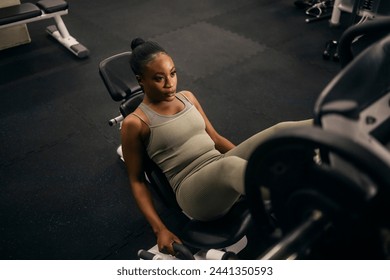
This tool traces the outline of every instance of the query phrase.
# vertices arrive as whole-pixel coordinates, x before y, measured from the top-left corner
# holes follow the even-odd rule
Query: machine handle
[[[172,245],[174,250],[176,253],[176,257],[183,260],[195,260],[194,256],[193,255],[189,249],[184,245],[179,243],[174,242]]]
[[[108,122],[110,126],[113,126],[121,122],[121,120],[122,122],[124,118],[121,114],[120,116],[114,118],[110,120],[108,121],[110,122]]]

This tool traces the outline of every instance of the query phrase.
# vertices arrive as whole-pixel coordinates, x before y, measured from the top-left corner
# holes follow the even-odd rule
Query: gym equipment
[[[328,60],[331,58],[335,61],[340,61],[341,66],[344,67],[359,53],[368,46],[390,33],[390,17],[381,17],[359,23],[351,26],[343,32],[339,40],[331,40],[327,42],[323,54],[323,59]]]
[[[386,94],[390,86],[390,58],[388,52],[390,45],[389,35],[378,42],[372,45],[361,53],[344,67],[336,77],[330,82],[317,99],[314,109],[315,119],[316,123],[328,128],[332,121],[327,121],[326,116],[333,116],[330,114],[336,112],[340,115],[343,115],[346,121],[351,119],[351,123],[344,125],[348,128],[350,127],[361,126],[355,129],[357,131],[363,130],[366,135],[374,133],[376,135],[380,133],[372,131],[378,126],[388,114],[386,105],[380,105],[387,103],[380,98],[386,98]],[[342,128],[339,132],[343,132],[346,128]],[[339,57],[344,59],[344,55]]]
[[[317,3],[316,3],[307,9],[306,9],[305,13],[311,17],[305,19],[305,23],[309,23],[330,18],[331,14],[330,10],[331,10],[333,6],[334,0],[324,0],[326,1],[321,1]]]
[[[388,15],[390,14],[390,5],[388,1],[384,0],[335,0],[330,21],[330,26],[336,26],[340,25],[340,18],[342,12],[346,12],[352,14],[352,24],[355,24],[355,20],[356,16],[361,17],[361,22],[365,21],[365,20]]]
[[[380,246],[380,233],[383,228],[388,228],[390,221],[385,214],[390,210],[387,202],[390,197],[389,189],[390,179],[387,175],[390,171],[390,162],[389,153],[382,156],[345,136],[318,128],[313,127],[303,129],[287,130],[271,138],[257,149],[249,161],[246,180],[249,200],[255,221],[262,224],[268,221],[261,215],[254,214],[262,207],[259,186],[268,187],[271,194],[272,208],[285,237],[259,258],[273,259],[320,258],[344,258],[381,259],[385,257]],[[321,162],[320,164],[313,160],[315,149],[340,157],[345,165]],[[357,173],[351,172],[352,167]]]
[[[220,257],[227,251],[231,250],[235,253],[240,252],[247,244],[246,234],[252,225],[252,218],[244,198],[234,205],[226,215],[219,219],[209,222],[203,222],[194,220],[185,215],[178,205],[176,201],[175,195],[165,176],[154,162],[146,156],[146,165],[145,176],[152,190],[154,190],[165,205],[184,221],[182,228],[179,232],[175,232],[183,242],[185,246],[189,247],[196,257],[202,259],[208,256],[215,257],[215,254],[206,254],[211,250],[217,249],[221,252],[224,252]],[[114,118],[109,121],[110,125],[120,124],[125,117],[136,109],[143,99],[143,93],[132,72],[129,61],[132,52],[124,52],[112,56],[102,61],[99,65],[99,72],[109,93],[114,101],[121,102],[120,107],[120,116]],[[170,257],[161,253],[155,248],[151,248],[147,254],[145,251],[140,251],[140,257],[150,256],[149,257],[165,259]],[[123,159],[120,145],[117,150],[119,156]]]
[[[384,17],[368,21],[360,24],[354,25],[345,30],[339,40],[338,45],[338,53],[340,60],[341,66],[344,67],[354,58],[359,51],[353,51],[355,45],[362,41],[360,49],[365,49],[369,45],[377,41],[390,33],[390,17]],[[357,47],[354,49],[358,49]]]
[[[79,58],[86,58],[89,54],[89,50],[78,42],[77,40],[70,35],[61,16],[68,14],[68,2],[61,0],[39,0],[36,4],[30,3],[24,3],[7,7],[0,8],[0,29],[22,24],[32,23],[32,22],[54,18],[56,25],[47,26],[46,32],[49,34]]]
[[[307,23],[311,23],[313,22],[330,18],[331,14],[329,11],[332,9],[334,0],[298,0],[294,2],[294,5],[298,8],[304,9],[306,15],[310,16],[304,20]]]
[[[283,131],[271,137],[257,148],[249,160],[245,179],[248,201],[255,222],[263,225],[269,223],[269,217],[264,215],[264,207],[259,186],[269,188],[274,214],[283,233],[283,238],[258,258],[261,259],[294,259],[298,258],[347,259],[382,259],[390,257],[382,242],[383,232],[388,232],[390,227],[390,219],[386,216],[389,211],[390,187],[390,114],[389,106],[390,94],[390,36],[387,36],[358,55],[333,79],[320,95],[315,106],[315,127]]]
[[[323,59],[325,60],[329,60],[331,59],[335,61],[339,61],[339,56],[337,50],[338,42],[334,40],[331,40],[326,43],[325,49],[323,53]]]
[[[307,23],[309,23],[330,18],[331,14],[328,10],[332,9],[334,0],[298,0],[293,2],[296,7],[304,10],[306,15],[310,16],[304,20]]]

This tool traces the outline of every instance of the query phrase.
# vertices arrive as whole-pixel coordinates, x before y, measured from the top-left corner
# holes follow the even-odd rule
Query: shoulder
[[[134,115],[132,114],[128,114],[130,115],[126,116],[122,123],[122,128],[125,127],[134,128],[141,127],[141,123],[142,124],[140,119]]]
[[[195,105],[199,105],[199,103],[197,99],[193,93],[189,91],[184,90],[184,91],[179,92],[186,97],[189,101]]]
[[[125,134],[130,137],[133,136],[137,136],[141,133],[142,127],[142,122],[139,118],[132,114],[128,114],[130,115],[126,116],[122,123],[121,129],[122,135]]]
[[[141,141],[145,141],[148,137],[150,131],[149,128],[148,120],[147,116],[143,113],[143,111],[138,108],[132,113],[136,113],[134,114],[130,114],[124,119],[122,123],[121,130],[122,137],[131,138],[137,138],[141,140]]]

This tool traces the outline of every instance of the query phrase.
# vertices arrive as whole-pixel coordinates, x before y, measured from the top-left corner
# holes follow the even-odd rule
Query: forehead
[[[154,59],[148,62],[145,66],[145,70],[149,72],[156,72],[154,73],[161,72],[167,72],[171,71],[174,67],[174,63],[171,57],[168,55],[164,53],[160,53],[156,55]]]

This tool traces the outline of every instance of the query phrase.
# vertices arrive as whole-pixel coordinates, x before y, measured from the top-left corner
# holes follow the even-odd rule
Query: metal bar
[[[310,247],[330,228],[331,222],[324,216],[322,212],[318,210],[314,210],[307,220],[287,235],[279,242],[258,258],[260,260],[291,260],[299,258],[301,255],[305,254]]]

